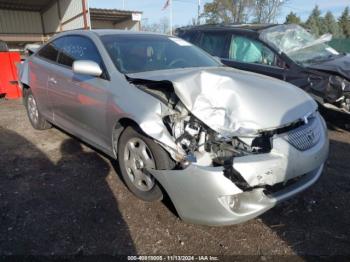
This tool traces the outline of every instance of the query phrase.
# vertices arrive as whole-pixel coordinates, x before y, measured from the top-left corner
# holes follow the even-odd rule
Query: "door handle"
[[[50,77],[48,81],[49,83],[53,84],[57,84],[57,81],[54,79],[56,78]]]

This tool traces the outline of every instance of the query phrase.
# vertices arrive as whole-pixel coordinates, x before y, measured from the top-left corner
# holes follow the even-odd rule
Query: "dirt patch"
[[[202,254],[221,255],[229,254],[260,255],[284,255],[288,254],[307,255],[350,255],[350,248],[350,134],[342,130],[330,130],[331,150],[326,169],[321,179],[312,188],[257,218],[243,224],[226,227],[211,227],[187,224],[182,221],[163,203],[146,203],[137,199],[128,191],[120,180],[110,159],[55,128],[45,131],[36,131],[31,128],[23,107],[19,102],[0,100],[0,255],[19,254],[47,255],[96,254]]]

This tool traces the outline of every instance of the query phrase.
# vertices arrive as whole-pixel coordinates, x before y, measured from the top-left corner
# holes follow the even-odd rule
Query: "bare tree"
[[[248,21],[250,11],[255,1],[253,0],[214,0],[213,2],[205,4],[204,9],[203,17],[205,17],[207,23],[243,23]]]
[[[288,0],[256,0],[255,7],[255,17],[254,22],[259,23],[271,23],[275,22],[277,15],[280,10],[282,6],[288,2]]]
[[[250,21],[254,18],[253,22],[260,23],[271,23],[275,22],[277,16],[282,6],[290,0],[214,0],[212,2],[205,4],[204,8],[204,12],[202,16],[205,18],[207,23],[244,23]]]
[[[146,31],[159,33],[168,34],[170,33],[170,29],[169,22],[168,18],[164,17],[157,22],[151,23],[149,23],[145,21],[142,25],[142,31]]]

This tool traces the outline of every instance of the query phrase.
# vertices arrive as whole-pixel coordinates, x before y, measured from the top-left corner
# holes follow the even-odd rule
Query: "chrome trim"
[[[316,118],[310,118],[306,124],[288,132],[282,136],[287,142],[296,148],[301,151],[305,151],[311,148],[316,145],[319,141],[321,136],[321,125],[318,119]]]

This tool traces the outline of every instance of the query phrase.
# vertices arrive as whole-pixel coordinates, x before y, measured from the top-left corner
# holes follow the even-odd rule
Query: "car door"
[[[53,107],[52,101],[48,93],[49,81],[50,77],[55,73],[56,69],[56,63],[59,51],[60,40],[55,40],[50,42],[41,48],[36,55],[31,57],[30,66],[30,85],[38,103],[39,108],[41,113],[50,121],[54,121],[53,111]]]
[[[231,34],[228,40],[228,47],[226,57],[222,58],[222,61],[225,65],[243,70],[250,71],[266,75],[283,80],[285,80],[285,71],[287,68],[287,66],[281,58],[276,53],[263,43],[261,41],[252,38],[248,36]]]
[[[51,82],[49,88],[51,96],[54,97],[54,113],[56,122],[71,133],[85,140],[98,147],[109,148],[108,141],[106,126],[107,120],[106,115],[107,101],[109,90],[109,84],[108,75],[101,57],[97,48],[93,41],[89,37],[78,35],[70,35],[62,38],[64,40],[58,56],[58,67],[54,75],[50,78]],[[72,69],[73,62],[79,60],[88,60],[93,61],[100,65],[104,72],[101,77],[97,77],[79,74],[74,73]]]

